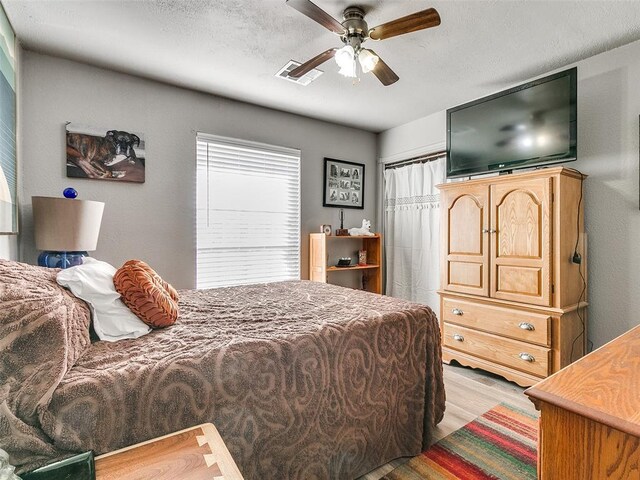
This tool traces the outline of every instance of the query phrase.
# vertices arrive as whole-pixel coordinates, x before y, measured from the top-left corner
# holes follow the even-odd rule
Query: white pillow
[[[60,271],[57,276],[57,281],[60,285],[69,289],[77,297],[87,302],[91,309],[94,329],[100,340],[112,342],[123,339],[136,338],[150,332],[151,328],[139,319],[120,299],[120,295],[115,289],[113,279],[116,269],[110,264],[89,257],[85,257],[82,265],[75,266]]]

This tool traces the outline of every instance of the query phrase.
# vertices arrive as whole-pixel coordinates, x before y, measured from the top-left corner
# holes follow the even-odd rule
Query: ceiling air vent
[[[276,73],[275,76],[289,81],[298,84],[305,86],[309,85],[313,81],[317,79],[323,72],[317,69],[313,69],[302,76],[298,78],[289,77],[289,72],[301,65],[300,63],[292,60],[290,60],[287,64]]]

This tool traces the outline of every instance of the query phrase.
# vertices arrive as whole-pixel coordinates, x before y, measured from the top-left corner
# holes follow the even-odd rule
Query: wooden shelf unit
[[[369,264],[365,265],[356,265],[348,267],[341,267],[333,266],[327,267],[327,272],[332,272],[341,271],[370,269],[375,268],[379,268],[380,266],[376,264]]]
[[[382,286],[381,266],[382,258],[382,234],[371,236],[343,236],[327,235],[323,233],[310,233],[309,268],[310,280],[325,283],[337,283],[331,281],[331,276],[338,272],[347,272],[360,271],[362,275],[362,281],[367,288],[360,288],[373,293],[382,294]],[[353,243],[353,252],[362,249],[367,250],[367,265],[359,265],[355,264],[349,267],[338,267],[329,264],[329,259],[335,249],[337,243],[342,248]],[[357,261],[357,252],[349,255]],[[337,263],[337,259],[331,263]]]

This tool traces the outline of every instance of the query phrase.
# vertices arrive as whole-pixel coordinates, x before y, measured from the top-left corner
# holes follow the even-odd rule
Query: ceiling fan
[[[399,80],[397,74],[371,49],[362,48],[362,44],[368,39],[377,40],[382,40],[404,34],[440,25],[441,21],[438,13],[435,9],[431,8],[388,22],[370,29],[364,19],[365,14],[362,8],[355,6],[347,7],[343,13],[343,22],[341,23],[309,0],[286,0],[287,4],[339,36],[344,44],[341,48],[332,48],[323,52],[297,67],[289,73],[289,77],[298,78],[330,59],[335,58],[336,62],[340,67],[340,73],[348,77],[357,77],[357,58],[363,73],[372,72],[384,86],[388,86]]]

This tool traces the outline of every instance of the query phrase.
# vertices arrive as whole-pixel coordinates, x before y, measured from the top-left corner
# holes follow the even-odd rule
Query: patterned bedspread
[[[94,342],[60,381],[46,409],[40,410],[40,426],[58,450],[77,451],[93,450],[99,454],[205,422],[214,422],[246,479],[353,479],[398,456],[417,455],[444,414],[444,396],[439,329],[436,317],[428,307],[391,298],[329,285],[302,281],[195,291],[180,291],[180,318],[175,325],[137,339],[114,343]]]

